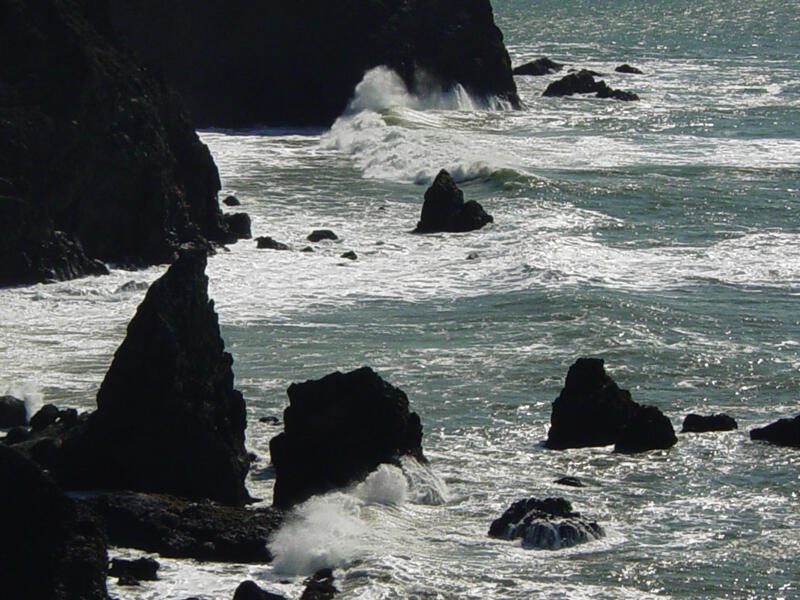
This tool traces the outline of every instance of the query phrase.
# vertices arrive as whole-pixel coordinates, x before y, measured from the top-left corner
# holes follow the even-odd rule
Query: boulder
[[[27,413],[24,401],[18,399],[9,395],[0,397],[0,427],[5,428],[19,427],[27,424]]]
[[[564,65],[555,62],[545,57],[543,57],[514,68],[512,72],[515,75],[521,75],[540,76],[560,71]]]
[[[337,240],[338,236],[332,231],[327,229],[313,230],[312,233],[307,236],[307,240],[314,243],[324,240]]]
[[[114,31],[180,90],[198,127],[244,127],[258,125],[329,126],[344,111],[365,71],[383,65],[395,70],[413,92],[449,90],[457,82],[477,97],[498,96],[520,106],[501,30],[495,26],[490,0],[419,0],[389,1],[355,0],[347,3],[313,0],[298,2],[254,2],[247,0],[181,2],[177,0],[110,0],[110,21]],[[235,36],[221,36],[219,32],[235,32]]]
[[[479,229],[488,223],[493,222],[493,217],[485,212],[479,203],[473,200],[464,203],[463,193],[448,172],[442,169],[425,193],[421,216],[414,232],[419,233],[448,232],[465,232]]]
[[[334,585],[334,577],[331,568],[319,569],[312,577],[305,580],[305,587],[300,600],[331,600],[339,591]]]
[[[671,447],[677,441],[671,423],[654,407],[643,406],[633,401],[629,392],[620,388],[605,371],[603,359],[580,358],[570,367],[563,390],[553,403],[551,418],[551,425],[545,445],[552,449],[560,449],[617,444],[616,451],[625,452],[637,452]]]
[[[348,373],[335,372],[320,379],[292,384],[288,389],[289,405],[284,412],[284,431],[270,440],[270,452],[276,475],[273,503],[276,507],[288,508],[315,495],[344,487],[365,477],[383,463],[398,464],[400,456],[409,455],[422,462],[426,462],[421,446],[422,428],[418,414],[409,411],[408,398],[403,391],[389,384],[367,366]]]
[[[634,93],[611,89],[604,81],[595,81],[593,73],[584,69],[576,73],[570,73],[561,79],[550,84],[543,93],[543,96],[566,96],[576,94],[585,94],[594,93],[599,98],[612,98],[626,101],[639,100],[638,96]]]
[[[725,414],[721,413],[714,415],[704,416],[692,413],[686,416],[683,422],[681,433],[694,432],[726,431],[738,429],[737,422],[731,417]]]
[[[172,496],[129,492],[117,492],[91,497],[82,501],[103,520],[107,529],[110,543],[116,546],[134,548],[172,558],[190,558],[206,561],[244,563],[265,563],[273,560],[266,543],[282,524],[283,516],[280,511],[271,508],[249,509],[218,504],[208,501],[194,502]]]
[[[111,560],[108,576],[114,577],[131,579],[136,581],[145,580],[158,580],[157,572],[160,567],[159,562],[153,558],[142,557],[135,560],[128,560],[115,558]]]
[[[289,246],[283,243],[279,242],[268,236],[261,236],[256,238],[257,248],[261,249],[284,250],[289,250]]]
[[[230,195],[221,201],[227,206],[232,207],[236,206],[240,206],[241,204],[237,197]]]
[[[244,397],[233,387],[232,356],[225,352],[213,303],[207,296],[208,279],[204,273],[207,255],[200,249],[186,249],[162,277],[153,283],[128,326],[126,338],[117,350],[97,396],[97,410],[80,426],[72,429],[61,443],[61,456],[50,467],[67,489],[119,489],[172,494],[198,500],[206,498],[237,505],[251,501],[243,482],[249,467],[249,458],[244,446],[246,419]]]
[[[229,234],[218,205],[219,175],[207,147],[201,143],[176,94],[127,52],[114,46],[102,2],[30,1],[0,0],[0,187],[0,287],[108,273],[105,262],[132,267],[171,262],[180,245],[191,241],[211,251],[211,242],[223,241]]]
[[[641,70],[628,64],[623,64],[616,67],[615,72],[623,73],[628,74],[644,74]]]
[[[106,538],[102,527],[92,514],[63,493],[52,480],[36,465],[14,449],[0,446],[0,523],[0,564],[2,568],[2,597],[12,599],[82,600],[108,600],[106,585]]]
[[[223,221],[227,227],[230,233],[229,237],[224,240],[228,243],[232,243],[239,239],[249,239],[252,237],[251,230],[251,220],[248,214],[244,213],[228,213],[223,215]]]
[[[356,253],[355,252],[351,250],[344,253],[339,257],[342,258],[355,261],[358,258]]]
[[[562,498],[549,498],[542,500],[530,498],[516,501],[499,518],[492,522],[489,531],[490,537],[512,540],[521,539],[523,547],[552,550],[557,550],[604,537],[604,531],[597,523],[584,520],[579,513],[573,511],[570,503]]]
[[[248,580],[241,583],[234,592],[233,600],[287,600],[284,596],[268,592],[262,589],[252,580]]]
[[[794,447],[800,448],[800,415],[790,419],[788,418],[781,419],[761,428],[755,428],[750,431],[750,436],[751,440],[757,440],[766,441],[776,445]]]

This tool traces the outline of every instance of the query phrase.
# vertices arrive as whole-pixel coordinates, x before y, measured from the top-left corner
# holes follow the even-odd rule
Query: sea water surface
[[[570,67],[598,70],[612,87],[637,92],[640,102],[624,103],[587,97],[542,98],[545,85],[564,74],[516,79],[526,108],[517,112],[471,99],[459,88],[438,98],[413,98],[386,69],[371,70],[357,90],[350,110],[329,131],[202,131],[219,167],[226,193],[236,194],[253,220],[253,235],[269,235],[293,247],[289,252],[259,250],[245,240],[210,259],[208,273],[227,348],[234,355],[236,382],[248,401],[247,446],[259,455],[247,483],[252,493],[270,503],[273,480],[267,442],[281,428],[258,422],[259,416],[281,416],[289,383],[368,365],[405,392],[421,417],[430,469],[383,467],[359,487],[310,500],[273,539],[274,564],[245,566],[162,559],[161,581],[110,591],[121,599],[229,599],[239,581],[251,577],[268,590],[297,598],[305,576],[322,566],[334,566],[341,598],[800,599],[800,452],[749,441],[748,429],[800,413],[800,8],[799,2],[579,0],[574,2],[494,0],[494,10],[515,65],[545,55]],[[27,398],[32,408],[43,401],[90,410],[103,375],[148,284],[164,271],[162,267],[136,272],[114,270],[111,276],[0,291],[0,386]],[[739,421],[738,432],[681,435],[673,449],[624,457],[604,447],[553,452],[540,445],[569,365],[580,356],[602,357],[610,374],[640,402],[659,406],[678,429],[685,414],[727,412]],[[514,499],[563,495],[585,516],[602,524],[608,537],[564,551],[539,551],[487,537],[488,526]],[[481,232],[412,236],[426,188],[441,167],[455,175],[467,199],[477,199],[496,221]],[[331,228],[341,239],[311,245],[304,237],[315,228]],[[579,476],[588,487],[566,488],[551,483],[563,475]],[[613,73],[625,61],[644,70],[643,76]],[[340,258],[347,249],[358,253],[356,262]]]

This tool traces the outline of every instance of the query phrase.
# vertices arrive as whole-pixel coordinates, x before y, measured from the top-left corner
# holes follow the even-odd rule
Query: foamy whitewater
[[[219,167],[226,193],[236,194],[253,220],[253,235],[269,235],[292,246],[292,253],[261,250],[245,240],[209,260],[210,291],[249,411],[247,446],[259,456],[247,481],[251,493],[270,504],[274,475],[269,463],[268,440],[281,429],[257,418],[282,413],[289,383],[368,365],[406,392],[424,427],[423,445],[431,468],[407,460],[401,468],[384,466],[359,485],[311,500],[297,508],[269,545],[276,558],[271,565],[229,565],[162,559],[161,581],[110,590],[119,599],[230,599],[238,583],[249,577],[270,591],[298,598],[304,577],[321,566],[334,566],[341,598],[752,599],[800,599],[800,452],[751,442],[748,429],[800,413],[800,5],[756,0],[678,2],[494,0],[495,15],[515,65],[541,56],[601,72],[611,87],[637,92],[640,102],[626,103],[584,97],[542,98],[546,84],[562,75],[517,78],[525,111],[471,98],[460,88],[435,96],[413,97],[394,74],[380,67],[366,74],[345,114],[328,131],[202,131]],[[0,389],[25,398],[31,411],[44,401],[87,410],[148,284],[165,270],[158,268],[0,292]],[[682,435],[672,450],[620,457],[606,447],[554,452],[540,447],[569,365],[579,356],[602,356],[611,375],[639,401],[660,407],[678,430],[685,414],[726,412],[739,421],[739,431]],[[517,498],[561,496],[605,530],[606,537],[570,548],[546,552],[487,537],[488,526]],[[413,235],[425,189],[441,167],[450,170],[468,198],[478,200],[496,221],[490,227],[467,234]],[[316,244],[314,253],[300,253],[311,229],[332,228],[341,240]],[[588,487],[568,489],[552,482],[565,475],[580,477]],[[614,73],[615,66],[627,62],[645,71],[639,76]],[[111,556],[139,557],[138,551],[111,550]],[[357,252],[357,262],[339,258],[347,249]]]

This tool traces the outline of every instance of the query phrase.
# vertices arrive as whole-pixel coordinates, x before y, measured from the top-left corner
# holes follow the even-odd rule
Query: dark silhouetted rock
[[[284,596],[268,592],[262,589],[252,580],[248,580],[241,583],[234,592],[233,600],[287,600]]]
[[[314,251],[314,249],[313,248],[309,246],[306,246],[301,249],[301,252],[308,253],[313,253]]]
[[[357,260],[357,254],[353,251],[352,250],[344,253],[339,257],[342,258],[350,260]]]
[[[276,425],[280,424],[280,419],[274,416],[265,416],[267,417],[263,417],[259,418],[259,421],[263,423],[269,424]]]
[[[493,222],[493,217],[485,212],[479,203],[475,201],[464,202],[463,193],[448,172],[442,169],[425,193],[421,216],[414,232],[419,233],[448,232],[464,232],[479,229],[488,223]]]
[[[283,243],[279,242],[268,236],[261,236],[256,238],[257,248],[261,249],[284,250],[289,250],[289,246]]]
[[[244,447],[245,405],[242,394],[233,388],[232,356],[225,352],[213,303],[207,296],[208,279],[205,275],[206,257],[202,250],[185,250],[163,276],[153,283],[128,326],[126,338],[117,350],[97,396],[98,409],[61,443],[61,459],[50,467],[67,489],[124,489],[147,492],[168,493],[199,500],[207,498],[230,504],[242,504],[251,500],[243,482],[249,467],[249,458]]]
[[[634,93],[611,89],[604,81],[595,81],[594,76],[591,71],[583,70],[576,73],[570,73],[561,79],[550,84],[543,93],[543,96],[566,96],[576,94],[585,94],[594,93],[599,98],[612,98],[626,101],[639,100],[638,96]]]
[[[521,75],[540,76],[560,71],[563,67],[563,65],[555,62],[546,57],[542,57],[531,62],[526,63],[513,69],[512,73],[515,75]]]
[[[135,267],[172,261],[181,243],[193,242],[211,251],[210,241],[223,241],[228,234],[216,197],[220,186],[217,169],[206,146],[200,142],[177,97],[162,81],[134,60],[129,52],[116,48],[107,29],[106,7],[97,2],[68,2],[61,0],[30,2],[0,1],[0,88],[0,287],[108,273],[105,263]]]
[[[627,64],[623,64],[615,68],[615,72],[623,73],[628,74],[644,74],[641,70],[637,68]]]
[[[102,527],[88,511],[66,496],[39,467],[12,448],[0,446],[0,563],[2,571],[2,597],[10,599],[83,600],[108,600],[106,588],[106,540]]]
[[[76,424],[78,420],[78,414],[76,409],[59,409],[55,406],[51,404],[46,404],[37,411],[30,420],[30,426],[31,432],[39,432],[56,423],[64,424],[67,428]]]
[[[278,510],[270,508],[251,510],[239,507],[225,506],[206,501],[197,503],[171,496],[128,492],[117,492],[82,500],[105,521],[108,532],[109,541],[116,546],[134,548],[166,557],[244,563],[264,563],[273,560],[266,543],[282,522],[282,514]]]
[[[396,71],[414,92],[446,91],[458,82],[470,93],[479,97],[500,96],[516,106],[520,105],[501,31],[495,25],[490,0],[428,0],[331,2],[327,0],[307,0],[303,2],[254,2],[246,0],[180,2],[176,0],[110,0],[112,26],[149,63],[155,64],[182,94],[198,126],[241,127],[256,125],[296,125],[329,126],[345,109],[365,71],[383,64]],[[236,36],[219,36],[220,31],[236,32]]]
[[[251,220],[248,214],[244,213],[228,213],[223,215],[223,221],[231,234],[225,241],[230,244],[238,239],[249,239],[252,237],[251,228]]]
[[[561,485],[572,487],[585,487],[585,484],[575,477],[567,476],[554,481],[554,483]]]
[[[222,201],[224,205],[231,207],[236,206],[240,206],[241,204],[237,197],[230,195],[229,195]]]
[[[7,445],[12,445],[20,443],[29,440],[31,437],[31,433],[24,427],[15,427],[10,429],[6,436],[1,440]]]
[[[314,495],[337,489],[364,478],[382,463],[397,464],[401,456],[409,455],[425,463],[421,445],[422,428],[418,414],[409,411],[409,402],[404,392],[386,382],[367,366],[345,374],[336,372],[321,379],[292,384],[287,391],[290,405],[284,410],[284,431],[270,441],[270,451],[276,474],[273,504],[285,509]]]
[[[159,562],[153,558],[142,557],[134,560],[118,559],[116,558],[112,559],[108,575],[113,577],[124,578],[128,578],[136,581],[143,580],[158,580],[157,572],[160,567]]]
[[[24,401],[8,395],[0,397],[0,427],[7,428],[22,426],[26,425],[28,421],[26,409]]]
[[[595,522],[589,522],[583,519],[579,513],[573,512],[571,504],[563,498],[548,498],[544,500],[530,498],[516,501],[497,519],[490,525],[489,536],[508,540],[521,539],[524,547],[555,550],[598,539],[604,535],[603,529]]]
[[[331,568],[319,569],[312,577],[310,577],[304,582],[306,586],[301,596],[300,600],[330,600],[338,593],[338,589],[334,585],[334,577]]]
[[[551,425],[545,445],[553,449],[560,449],[617,444],[616,451],[625,452],[635,452],[672,447],[677,440],[670,422],[655,408],[640,405],[633,401],[629,392],[621,389],[605,372],[603,359],[580,358],[570,367],[564,387],[552,406]]]
[[[315,230],[307,236],[307,240],[314,243],[324,240],[337,240],[338,236],[332,231],[327,229],[320,230]]]
[[[480,258],[480,256],[478,252],[469,252],[466,258],[468,260],[476,260]]]
[[[704,416],[692,413],[685,417],[681,433],[692,432],[728,431],[738,429],[736,421],[731,417],[722,413],[714,415]]]
[[[781,419],[761,428],[755,428],[750,431],[750,436],[751,440],[755,440],[766,441],[781,446],[800,447],[800,415],[791,419],[787,418]]]

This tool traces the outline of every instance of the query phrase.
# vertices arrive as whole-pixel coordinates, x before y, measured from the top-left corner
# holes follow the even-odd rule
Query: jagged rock
[[[611,89],[604,81],[595,81],[593,73],[585,69],[575,73],[570,73],[561,79],[550,84],[543,93],[543,96],[564,96],[576,94],[582,94],[595,93],[597,98],[612,98],[626,101],[639,100],[638,96],[634,93]]]
[[[567,476],[558,479],[553,482],[560,485],[572,487],[585,487],[585,484],[576,477]]]
[[[564,65],[555,62],[546,57],[542,57],[531,62],[526,63],[513,69],[512,73],[515,75],[521,75],[540,76],[560,71]]]
[[[210,241],[222,241],[228,234],[216,197],[220,186],[218,173],[207,147],[200,142],[176,95],[126,52],[113,46],[103,3],[54,0],[27,2],[0,0],[0,178],[0,287],[107,273],[104,262],[135,267],[172,261],[180,244],[192,241],[211,251]]]
[[[229,195],[222,201],[224,205],[231,207],[236,206],[240,206],[241,204],[237,197],[230,195]]]
[[[584,520],[579,513],[573,512],[571,504],[563,498],[548,498],[544,500],[530,498],[516,501],[497,519],[490,525],[489,536],[508,540],[521,539],[523,547],[553,550],[572,546],[604,537],[604,531],[597,523]]]
[[[263,563],[273,560],[266,543],[280,525],[283,517],[280,511],[270,508],[252,510],[216,504],[208,501],[197,503],[171,496],[128,492],[119,492],[100,495],[82,500],[105,521],[110,542],[116,546],[134,548],[172,558],[190,558],[220,562]]]
[[[22,426],[27,425],[27,413],[24,401],[18,399],[9,395],[0,397],[0,427],[7,428]]]
[[[251,230],[251,220],[248,214],[244,213],[228,213],[223,215],[223,220],[231,235],[224,241],[231,243],[239,239],[249,239],[252,237]]]
[[[283,243],[279,242],[268,236],[261,236],[256,238],[257,248],[261,249],[284,250],[289,250],[289,246]]]
[[[704,416],[692,413],[685,417],[682,427],[682,433],[691,432],[727,431],[737,429],[739,424],[731,417],[722,413],[714,415]]]
[[[120,489],[173,494],[199,500],[207,498],[230,504],[242,504],[251,500],[243,483],[250,463],[244,446],[245,404],[241,393],[233,388],[232,356],[225,352],[213,303],[207,296],[206,255],[202,250],[186,249],[161,278],[153,283],[128,326],[126,338],[117,350],[97,396],[98,409],[80,426],[72,429],[61,443],[60,457],[50,467],[60,482],[69,489]]]
[[[760,440],[769,442],[781,446],[800,447],[800,414],[792,419],[784,418],[774,422],[764,427],[752,429],[750,433],[751,440]]]
[[[234,592],[233,600],[286,600],[284,596],[268,592],[262,589],[252,580],[248,580],[241,583]]]
[[[560,449],[617,444],[616,452],[637,452],[671,447],[677,441],[671,423],[654,407],[643,406],[633,401],[629,392],[621,389],[605,371],[603,359],[580,358],[569,368],[564,388],[554,402],[551,415],[551,425],[545,445],[549,448]]]
[[[332,231],[327,229],[320,230],[315,230],[307,236],[307,240],[314,243],[324,240],[337,240],[338,236]]]
[[[284,410],[284,431],[270,441],[271,458],[276,471],[273,504],[281,508],[288,508],[315,495],[346,486],[365,477],[383,463],[396,464],[401,456],[408,455],[426,463],[421,446],[422,428],[418,415],[410,411],[406,393],[381,379],[369,366],[344,374],[336,372],[319,379],[293,384],[287,390],[290,405]]]
[[[160,567],[159,562],[153,558],[142,557],[135,560],[118,559],[116,558],[112,559],[108,575],[114,577],[131,579],[135,581],[144,580],[158,580],[157,572]]]
[[[464,232],[479,229],[488,223],[493,222],[493,217],[485,212],[479,203],[473,200],[465,203],[463,199],[463,193],[448,172],[442,169],[424,195],[424,201],[419,221],[414,232],[419,233],[448,232]]]
[[[495,24],[490,0],[407,0],[402,2],[361,0],[346,3],[315,0],[299,2],[254,2],[246,0],[180,2],[176,0],[110,0],[112,27],[148,62],[156,65],[183,95],[198,126],[241,127],[256,125],[302,125],[329,126],[345,109],[365,71],[383,64],[396,71],[413,91],[424,92],[428,85],[441,92],[457,82],[478,97],[498,96],[520,106],[502,34]],[[236,32],[235,38],[219,35],[220,31]]]
[[[0,446],[0,521],[0,564],[2,568],[2,597],[12,599],[83,600],[108,600],[106,585],[106,541],[104,531],[93,515],[64,494],[40,468],[14,449]]]
[[[623,64],[615,68],[615,72],[630,74],[644,74],[641,70],[637,68],[627,64]]]
[[[338,593],[338,589],[334,585],[334,577],[331,569],[327,568],[319,570],[311,577],[304,582],[306,586],[301,596],[300,600],[330,600]]]
[[[350,260],[357,260],[357,254],[353,251],[352,250],[344,253],[339,257],[342,258]]]
[[[39,432],[56,423],[64,424],[67,428],[76,424],[78,420],[78,414],[76,409],[59,409],[55,406],[51,404],[46,404],[37,411],[30,420],[30,426],[31,432]]]

